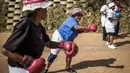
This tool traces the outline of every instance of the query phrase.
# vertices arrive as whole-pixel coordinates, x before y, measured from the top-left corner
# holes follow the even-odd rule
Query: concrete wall
[[[12,29],[12,28],[19,20],[20,19],[20,15],[22,7],[22,1],[24,0],[5,0],[5,1],[8,5],[8,13],[6,17],[7,17],[7,22],[6,20],[7,24],[6,29]],[[77,2],[82,2],[80,3],[85,4],[85,1],[87,0],[47,0],[53,2],[53,5],[60,4],[66,6],[67,6],[68,9],[73,6],[73,5],[79,3]],[[69,12],[69,11],[70,10],[66,11]]]

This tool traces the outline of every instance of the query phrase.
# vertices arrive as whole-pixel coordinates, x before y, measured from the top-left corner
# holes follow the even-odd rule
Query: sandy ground
[[[84,34],[79,34],[79,36],[75,39],[75,43],[78,44],[79,48],[79,50],[78,54],[74,57],[73,56],[72,66],[75,70],[76,68],[77,73],[130,73],[130,35],[125,33],[120,34],[120,37],[115,39],[114,42],[117,47],[117,49],[113,50],[112,49],[108,49],[105,41],[102,41],[102,35],[99,33],[82,33]],[[61,51],[56,59],[52,65],[49,70],[49,73],[68,73],[64,70],[65,66],[65,55],[63,51]],[[7,58],[8,57],[6,57],[0,53],[0,73],[8,73]],[[10,34],[11,33],[0,33],[0,46],[2,46]],[[47,60],[48,55],[50,54],[50,50],[49,48],[45,48],[45,49],[42,56],[43,57]],[[51,35],[50,33],[49,35]]]

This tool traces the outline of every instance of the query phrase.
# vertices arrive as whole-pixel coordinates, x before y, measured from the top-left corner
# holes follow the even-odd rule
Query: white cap
[[[22,11],[30,10],[34,10],[38,8],[46,8],[51,5],[52,5],[52,3],[46,0],[23,0],[23,5],[24,3]]]
[[[72,15],[76,15],[74,14],[81,13],[79,14],[84,15],[82,13],[82,9],[80,8],[74,8],[72,14]]]
[[[116,3],[112,2],[108,4],[109,9],[110,8],[116,5],[114,4]]]

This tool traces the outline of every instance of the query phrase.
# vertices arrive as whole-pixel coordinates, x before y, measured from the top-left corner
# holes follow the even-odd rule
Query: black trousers
[[[103,37],[102,35],[104,41],[105,40],[106,40],[107,35],[105,27],[102,27],[102,31]]]
[[[115,36],[118,36],[119,30],[120,22],[118,21],[115,27]]]

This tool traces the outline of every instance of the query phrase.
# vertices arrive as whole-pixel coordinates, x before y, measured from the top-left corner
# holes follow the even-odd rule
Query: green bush
[[[82,25],[86,26],[93,23],[97,24],[98,28],[98,32],[101,32],[102,31],[101,22],[100,18],[101,18],[100,10],[101,6],[105,4],[105,0],[89,0],[84,3],[79,2],[71,8],[68,9],[70,10],[71,10],[75,7],[79,7],[83,9],[83,15],[84,15],[81,20],[80,23]],[[43,22],[45,27],[46,27],[46,29],[50,30],[54,30],[58,28],[69,15],[70,14],[66,14],[65,12],[67,9],[65,6],[61,5],[57,5],[53,7],[50,7],[48,10],[48,16],[47,21]],[[120,32],[127,32],[130,28],[130,1],[128,0],[120,0],[122,9],[123,9],[121,13],[122,13],[122,18],[120,20]]]
[[[67,17],[65,10],[66,11],[65,9],[67,8],[65,6],[57,5],[55,6],[51,6],[53,7],[48,8],[48,15],[47,20],[43,21],[42,22],[43,26],[48,30],[55,30],[64,22]]]
[[[98,28],[98,32],[101,32],[102,31],[101,24],[101,19],[100,21],[101,16],[100,11],[99,11],[102,5],[104,5],[106,0],[85,0],[87,1],[83,3],[79,1],[80,2],[76,2],[78,3],[72,6],[74,7],[70,8],[69,9],[70,11],[71,10],[75,7],[79,7],[83,9],[83,15],[84,15],[81,20],[80,23],[82,25],[86,26],[93,23],[97,24]],[[52,30],[52,31],[57,29],[66,19],[70,14],[71,13],[66,13],[66,10],[68,10],[68,9],[68,8],[66,8],[66,6],[59,4],[56,5],[49,8],[48,9],[48,16],[46,20],[42,21],[43,26],[48,30]],[[128,0],[119,0],[121,3],[122,13],[121,11],[122,17],[120,20],[120,32],[125,32],[129,31],[130,33],[130,1]],[[5,15],[8,13],[7,8],[8,5],[5,2],[4,4],[4,0],[1,0],[0,3],[0,31],[4,29],[5,29],[6,25],[6,21],[4,20],[6,20]]]
[[[7,4],[3,1],[5,0],[1,0],[0,3],[0,32],[3,31],[5,31],[6,25],[6,17],[4,16],[6,16],[8,11],[7,10]]]

